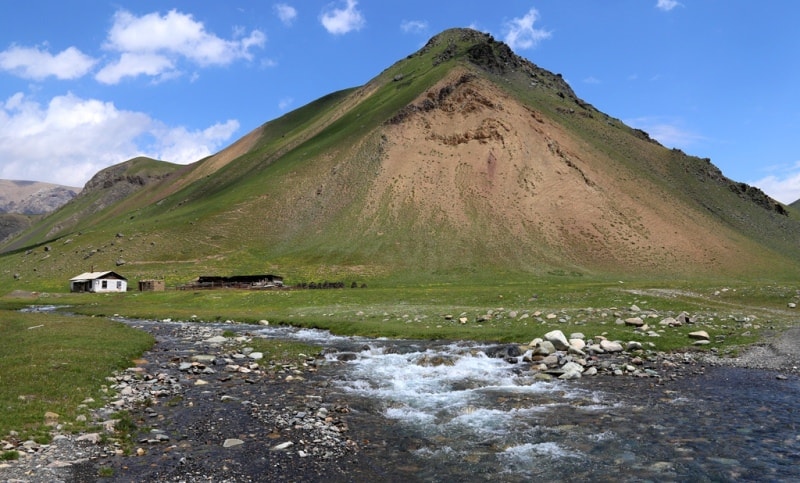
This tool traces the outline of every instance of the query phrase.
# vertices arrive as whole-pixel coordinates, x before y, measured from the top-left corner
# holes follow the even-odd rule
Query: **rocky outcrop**
[[[98,172],[88,181],[80,195],[82,197],[102,193],[97,203],[98,210],[116,203],[126,198],[144,187],[168,177],[172,172],[152,171],[135,169],[141,158],[137,158],[132,160],[109,167]]]

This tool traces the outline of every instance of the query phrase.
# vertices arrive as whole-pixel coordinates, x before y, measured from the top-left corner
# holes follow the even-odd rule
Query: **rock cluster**
[[[530,363],[530,369],[535,372],[534,380],[550,380],[556,377],[563,380],[577,379],[583,376],[602,374],[609,374],[617,376],[628,375],[640,377],[660,377],[659,368],[674,368],[674,363],[666,359],[664,355],[651,350],[645,350],[641,342],[635,341],[623,342],[610,340],[601,335],[588,340],[583,333],[575,332],[568,337],[560,330],[553,330],[527,344],[519,347],[520,361]],[[683,356],[683,362],[693,362]]]
[[[720,327],[709,324],[710,320],[701,316],[690,316],[687,312],[664,314],[632,305],[625,310],[613,309],[603,310],[585,309],[585,313],[609,319],[613,316],[615,325],[630,328],[630,337],[626,340],[609,340],[605,334],[588,337],[580,332],[572,332],[568,337],[561,329],[552,330],[526,344],[515,346],[504,346],[488,350],[490,356],[501,357],[512,363],[528,363],[536,381],[556,378],[567,380],[598,374],[673,379],[685,373],[702,371],[693,366],[709,358],[694,352],[669,353],[658,351],[657,340],[669,330],[682,330],[692,345],[702,346],[714,343],[707,330],[695,330],[686,334],[684,326]],[[476,318],[476,323],[501,318],[527,319],[547,323],[558,322],[580,327],[580,319],[566,313],[520,312],[497,309]],[[759,328],[751,323],[751,317],[736,322],[741,329]],[[460,322],[466,324],[466,317],[462,314]],[[717,335],[715,340],[722,340],[725,335]]]

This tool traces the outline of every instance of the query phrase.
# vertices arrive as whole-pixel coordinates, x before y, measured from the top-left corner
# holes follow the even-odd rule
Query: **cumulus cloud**
[[[170,59],[162,55],[153,53],[126,53],[121,55],[118,60],[107,65],[97,73],[95,77],[97,81],[106,84],[118,84],[122,78],[129,76],[134,77],[140,75],[145,75],[154,77],[159,76],[164,76],[170,73],[175,73],[174,64]]]
[[[336,35],[346,34],[354,30],[359,30],[365,26],[366,22],[361,12],[356,8],[357,4],[357,0],[346,0],[346,8],[338,8],[330,7],[321,13],[320,20],[325,29],[330,33]]]
[[[52,76],[62,80],[79,78],[85,75],[94,66],[97,61],[74,47],[70,47],[55,55],[36,47],[11,46],[7,50],[0,52],[0,68],[26,79],[39,80]]]
[[[263,46],[267,38],[260,30],[254,30],[244,37],[244,32],[238,32],[234,39],[223,39],[207,31],[204,24],[195,20],[192,15],[172,10],[163,16],[158,13],[150,13],[139,17],[127,11],[121,10],[114,15],[113,23],[103,48],[119,53],[120,57],[105,66],[95,77],[99,82],[114,84],[126,77],[133,77],[141,75],[156,76],[174,76],[179,62],[184,61],[201,66],[227,65],[239,59],[252,60],[251,48]]]
[[[409,21],[405,21],[401,22],[401,30],[405,33],[425,33],[428,29],[428,23],[424,21],[414,20]]]
[[[649,134],[649,136],[665,146],[686,149],[698,142],[706,139],[705,137],[682,127],[680,121],[676,120],[665,119],[660,117],[641,117],[639,118],[624,120],[625,124],[641,129]]]
[[[675,0],[658,0],[656,7],[657,8],[663,11],[670,11],[681,4]]]
[[[239,127],[239,122],[232,120],[194,131],[179,127],[169,127],[143,113],[118,109],[113,103],[92,99],[84,99],[70,93],[54,97],[46,106],[17,92],[0,104],[0,157],[3,161],[0,171],[0,178],[45,181],[80,187],[99,170],[139,155],[181,163],[192,162],[218,151]]]
[[[298,14],[296,9],[290,5],[281,3],[274,6],[274,9],[277,15],[283,24],[287,26],[291,26]]]
[[[551,37],[551,32],[541,29],[534,28],[534,23],[539,19],[539,14],[536,9],[532,8],[523,17],[515,18],[505,24],[504,28],[505,34],[504,41],[514,50],[521,50],[533,48],[541,41]]]
[[[774,172],[756,181],[747,183],[759,188],[773,198],[785,204],[790,204],[800,199],[800,161],[799,161],[790,166],[780,166],[769,169]]]
[[[182,127],[169,128],[158,124],[150,133],[157,138],[153,146],[153,151],[158,154],[157,158],[180,164],[187,164],[206,157],[217,152],[224,142],[230,139],[233,134],[240,128],[237,120],[229,120],[224,123],[217,123],[205,129],[192,131]]]

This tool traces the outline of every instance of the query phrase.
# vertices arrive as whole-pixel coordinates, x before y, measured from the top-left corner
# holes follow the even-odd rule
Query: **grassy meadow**
[[[104,318],[37,313],[26,313],[10,310],[15,303],[0,310],[0,401],[0,439],[15,429],[23,439],[32,438],[42,443],[49,441],[49,428],[45,425],[44,415],[48,412],[59,414],[58,423],[68,428],[80,429],[83,425],[75,419],[93,406],[105,404],[107,378],[115,371],[132,365],[132,360],[150,347],[154,341],[150,335]]]

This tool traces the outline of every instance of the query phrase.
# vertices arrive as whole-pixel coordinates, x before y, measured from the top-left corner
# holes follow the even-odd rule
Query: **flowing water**
[[[328,348],[329,365],[318,373],[350,406],[351,435],[371,458],[394,470],[387,480],[420,481],[529,481],[537,477],[550,481],[745,481],[800,482],[800,380],[794,375],[779,380],[773,371],[707,367],[704,373],[662,383],[654,379],[600,375],[569,381],[539,382],[533,378],[525,363],[514,364],[486,356],[487,347],[473,342],[447,343],[340,337],[322,331],[284,327],[264,327],[253,334],[267,338],[300,340]],[[222,329],[253,332],[252,326],[213,324]]]
[[[795,376],[780,381],[773,372],[730,368],[708,368],[703,374],[660,385],[653,379],[635,379],[630,377],[592,376],[575,381],[536,382],[524,363],[514,364],[484,355],[486,347],[472,343],[439,344],[431,342],[338,338],[317,331],[270,328],[260,332],[265,337],[290,337],[353,352],[350,358],[330,373],[332,384],[348,398],[362,429],[370,428],[373,438],[382,438],[381,457],[408,471],[410,480],[439,481],[525,481],[539,477],[550,481],[588,479],[595,481],[800,481],[800,382]]]

